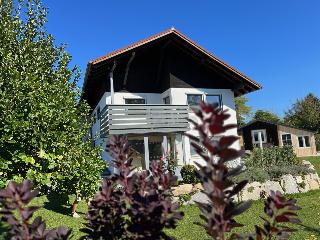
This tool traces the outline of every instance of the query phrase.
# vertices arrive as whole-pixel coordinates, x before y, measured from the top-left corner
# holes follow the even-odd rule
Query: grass
[[[79,229],[83,226],[85,214],[87,210],[85,203],[81,203],[79,206],[79,213],[82,218],[73,218],[67,214],[71,211],[68,206],[55,204],[56,199],[49,201],[46,196],[36,198],[32,204],[44,206],[36,214],[36,216],[41,216],[47,221],[47,226],[51,228],[63,225],[74,230],[72,239],[77,239],[82,235]],[[305,193],[292,195],[291,197],[295,197],[302,208],[299,212],[299,217],[308,228],[300,226],[297,227],[298,231],[289,239],[315,239],[312,237],[320,237],[320,190]],[[193,223],[196,222],[200,222],[199,210],[196,206],[192,205],[190,206],[183,206],[181,209],[185,214],[184,220],[180,221],[176,229],[167,231],[170,235],[183,240],[203,240],[210,239],[206,234],[202,227]],[[242,215],[237,218],[240,223],[245,224],[245,227],[237,229],[236,232],[241,233],[248,233],[253,231],[255,223],[261,225],[262,221],[259,216],[263,216],[263,201],[256,201],[250,209]],[[0,232],[4,230],[5,227],[0,223]],[[5,237],[1,238],[0,234],[0,239],[5,239]]]

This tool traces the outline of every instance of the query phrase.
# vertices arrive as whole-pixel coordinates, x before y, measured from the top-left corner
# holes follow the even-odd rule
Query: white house
[[[231,115],[228,123],[236,123],[236,115],[234,97],[260,89],[260,85],[241,73],[195,43],[178,31],[173,28],[153,36],[89,62],[87,68],[83,89],[82,98],[88,102],[92,109],[96,120],[90,131],[95,144],[101,144],[104,149],[109,137],[114,134],[124,134],[128,136],[129,141],[134,158],[134,165],[143,169],[148,169],[151,161],[160,158],[164,152],[170,151],[174,152],[180,166],[186,164],[191,164],[195,161],[199,161],[199,157],[192,148],[188,138],[182,134],[191,130],[186,118],[194,118],[190,106],[198,104],[202,100],[209,102],[218,102],[223,109],[227,109]],[[237,135],[237,129],[224,133],[228,135]],[[102,154],[104,159],[108,160],[108,153],[104,150]],[[235,142],[233,147],[239,150],[239,143]]]

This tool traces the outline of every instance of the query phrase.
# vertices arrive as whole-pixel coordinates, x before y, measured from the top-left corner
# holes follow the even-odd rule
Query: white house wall
[[[170,104],[177,105],[187,105],[187,94],[202,94],[203,96],[208,95],[222,95],[222,101],[223,109],[228,111],[228,113],[232,116],[225,122],[226,124],[233,123],[233,124],[237,123],[236,117],[234,97],[234,93],[229,89],[207,89],[185,88],[171,88],[160,94],[150,93],[138,93],[116,92],[114,94],[114,104],[125,104],[125,98],[143,98],[146,100],[146,104],[163,104],[163,98],[170,96]],[[184,142],[184,162],[188,164],[192,164],[196,161],[202,161],[197,157],[191,157],[190,150],[190,143],[187,137],[183,136],[182,138]],[[95,114],[99,106],[101,111],[106,105],[111,103],[111,96],[110,92],[106,92],[100,100],[93,112]],[[97,139],[96,143],[102,145],[103,148],[105,145],[99,137],[100,129],[100,121],[96,121],[96,123],[92,127],[92,132],[94,137],[95,135]],[[233,129],[228,131],[223,135],[237,135],[237,129]],[[236,149],[241,149],[238,141],[231,146]],[[188,132],[196,135],[198,133],[191,130]],[[104,159],[108,158],[104,152],[102,155]],[[190,117],[193,118],[195,117],[193,113],[190,113]]]

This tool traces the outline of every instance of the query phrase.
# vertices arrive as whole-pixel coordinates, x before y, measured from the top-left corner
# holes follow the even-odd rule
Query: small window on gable
[[[299,147],[301,148],[306,147],[310,147],[310,140],[309,136],[298,136]]]
[[[283,145],[290,145],[291,147],[292,143],[291,134],[282,134],[282,141]]]
[[[163,98],[163,103],[166,104],[170,104],[170,97],[169,96],[165,96],[167,97]]]
[[[202,95],[200,94],[187,94],[187,104],[190,106],[195,106],[199,105],[202,100]]]
[[[126,98],[125,100],[125,104],[146,104],[146,103],[145,99],[141,98]]]
[[[206,95],[206,102],[212,104],[218,104],[219,107],[222,107],[222,96],[220,95]]]

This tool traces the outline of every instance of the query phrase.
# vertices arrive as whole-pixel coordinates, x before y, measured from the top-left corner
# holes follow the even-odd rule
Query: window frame
[[[224,107],[223,106],[222,94],[205,94],[205,100],[207,103],[207,97],[210,96],[215,96],[219,98],[219,102],[218,103],[220,108]]]
[[[311,148],[311,143],[310,139],[311,139],[309,135],[299,135],[297,136],[298,142],[298,147],[301,148]],[[303,138],[302,139],[303,146],[300,146],[300,143],[299,138]],[[305,139],[307,136],[308,140],[309,146],[306,145],[306,139]]]
[[[251,133],[252,143],[254,144],[258,144],[260,143],[258,139],[258,141],[255,141],[254,134],[256,132],[262,132],[264,140],[263,138],[262,143],[267,143],[267,138],[266,129],[253,129],[252,131],[251,129]]]
[[[171,100],[170,95],[168,95],[162,98],[163,102],[163,104],[170,105],[171,104]],[[169,101],[169,103],[166,103],[165,100],[166,99],[170,100]]]
[[[293,146],[292,141],[292,134],[290,133],[282,133],[281,136],[282,145],[285,146]],[[285,136],[288,135],[290,136],[290,140],[291,144],[285,144],[284,141],[283,136]],[[289,139],[284,140],[287,142],[288,140]]]
[[[204,99],[203,94],[201,93],[186,93],[186,104],[191,107],[193,107],[197,106],[197,104],[193,105],[190,105],[188,101],[188,96],[193,95],[201,96],[201,101],[205,100]]]
[[[129,105],[134,105],[134,104],[138,105],[142,105],[147,104],[147,102],[146,98],[140,97],[126,97],[122,98],[124,99],[124,104]],[[137,103],[139,104],[135,103],[126,103],[126,100],[144,100],[144,103]]]

